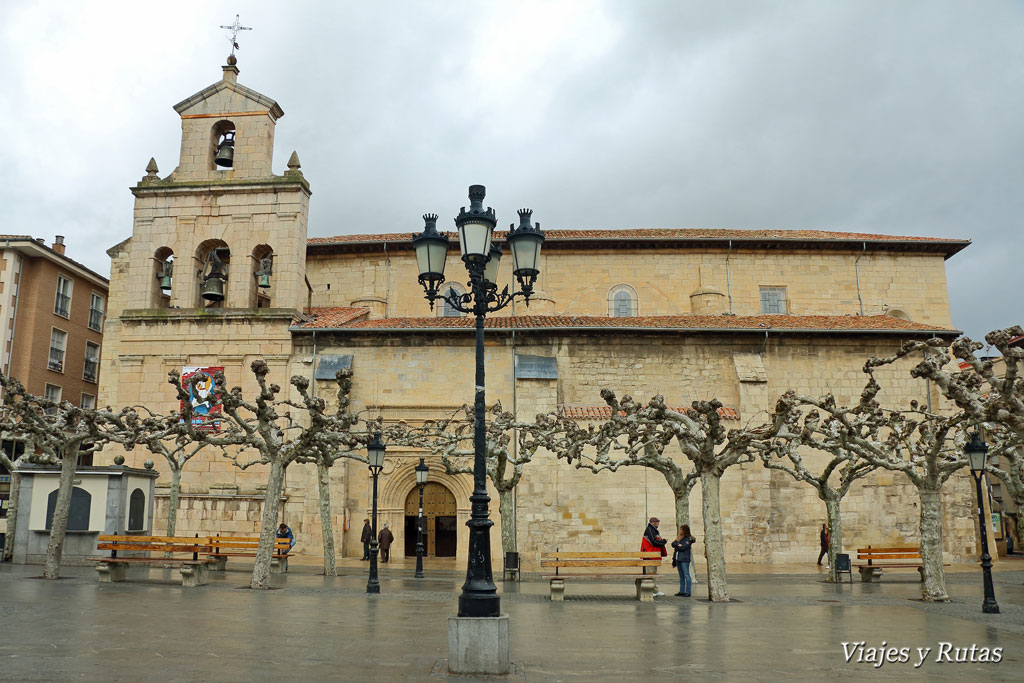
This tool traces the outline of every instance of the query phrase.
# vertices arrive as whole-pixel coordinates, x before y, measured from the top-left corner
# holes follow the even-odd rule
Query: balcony
[[[59,293],[56,296],[55,308],[54,310],[55,314],[65,318],[69,318],[70,312],[71,296]]]
[[[49,352],[48,369],[58,372],[63,372],[64,351],[61,349],[51,347]]]
[[[95,331],[102,331],[103,317],[104,312],[102,310],[90,307],[88,327]]]
[[[98,374],[99,364],[98,359],[92,358],[86,358],[85,360],[83,376],[84,381],[94,383],[98,382]]]

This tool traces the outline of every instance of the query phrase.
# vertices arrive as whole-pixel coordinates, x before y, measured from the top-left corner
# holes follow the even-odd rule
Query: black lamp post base
[[[495,594],[485,594],[481,595],[467,594],[464,591],[459,598],[459,606],[458,617],[496,617],[500,616],[500,597]]]
[[[983,603],[983,613],[995,614],[999,614],[1000,610],[998,606],[994,601],[985,600]]]

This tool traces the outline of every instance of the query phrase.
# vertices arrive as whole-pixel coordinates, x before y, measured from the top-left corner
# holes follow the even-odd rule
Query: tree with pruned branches
[[[0,447],[0,463],[10,474],[10,496],[8,502],[6,540],[4,546],[0,552],[0,562],[9,561],[12,557],[15,537],[17,532],[19,515],[20,499],[21,475],[17,468],[28,461],[35,450],[34,445],[27,437],[16,435],[13,430],[13,423],[14,414],[5,409],[0,414],[0,439],[6,443],[12,443],[15,452],[9,454]],[[9,424],[8,419],[12,420]]]

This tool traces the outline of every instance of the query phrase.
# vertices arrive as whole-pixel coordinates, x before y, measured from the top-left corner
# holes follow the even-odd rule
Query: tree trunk
[[[720,510],[720,477],[705,471],[701,476],[704,525],[709,598],[713,602],[726,602],[730,600],[726,581],[724,549]]]
[[[167,535],[173,537],[176,532],[176,517],[179,504],[180,492],[181,469],[171,464],[171,482],[169,494],[167,528]]]
[[[516,552],[515,537],[514,531],[515,527],[515,522],[513,501],[513,497],[514,488],[504,489],[498,489],[499,501],[499,510],[501,521],[501,537],[503,553]]]
[[[337,576],[333,530],[330,485],[330,469],[323,462],[317,462],[318,491],[323,544],[323,575],[328,576]]]
[[[21,474],[15,471],[11,471],[11,484],[9,504],[7,518],[7,524],[6,539],[2,554],[0,561],[10,561],[12,558],[15,540],[18,524],[18,515],[20,494]]]
[[[829,544],[828,549],[829,569],[827,582],[834,583],[838,581],[836,570],[836,555],[842,552],[842,523],[840,511],[841,500],[836,493],[825,497],[829,527]]]
[[[267,589],[269,585],[270,566],[274,549],[283,481],[284,465],[278,460],[271,462],[264,501],[259,544],[257,550],[250,587],[254,589]]]
[[[949,600],[944,583],[944,574],[942,558],[942,543],[941,494],[939,490],[932,490],[921,487],[919,491],[921,509],[920,514],[920,551],[923,565],[924,581],[922,599],[927,602],[944,602]]]
[[[59,574],[63,548],[65,540],[78,453],[78,447],[67,447],[61,458],[61,469],[58,492],[53,515],[48,547],[45,560],[43,579],[56,579],[60,578]]]

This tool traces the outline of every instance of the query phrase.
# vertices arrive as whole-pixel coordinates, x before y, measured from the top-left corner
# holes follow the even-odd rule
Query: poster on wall
[[[223,372],[224,367],[183,367],[181,374],[182,386],[189,394],[192,411],[192,424],[197,428],[203,431],[213,432],[220,431],[222,412],[222,407],[219,402],[211,400],[216,396],[215,391],[214,375],[217,371]],[[199,376],[199,380],[193,381],[195,376]],[[183,402],[179,409],[184,410]]]

